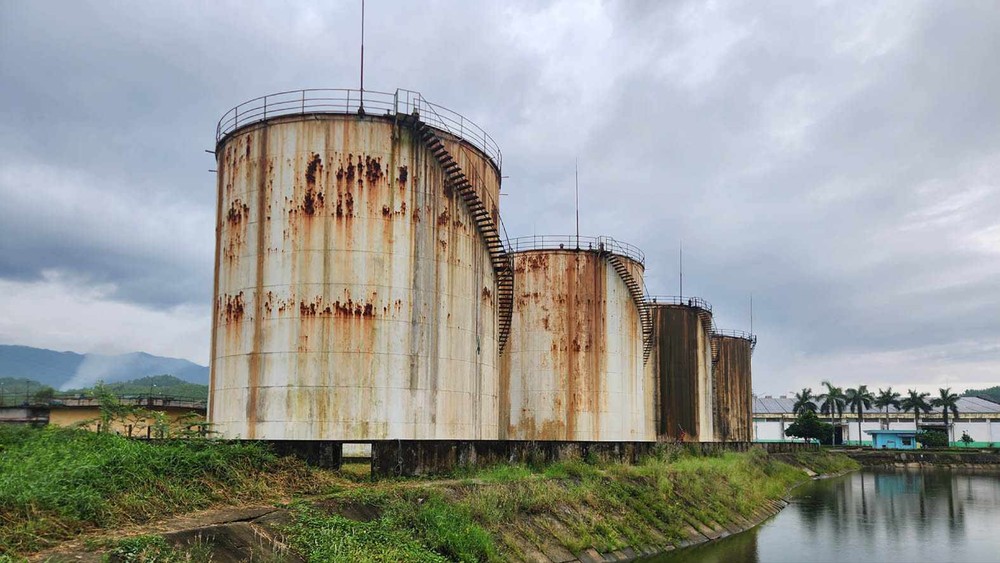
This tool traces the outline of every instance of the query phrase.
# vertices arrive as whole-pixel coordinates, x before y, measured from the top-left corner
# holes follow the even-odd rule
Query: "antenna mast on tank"
[[[365,0],[361,0],[361,40],[360,63],[360,98],[359,113],[364,113],[363,101],[364,93],[364,24]]]
[[[752,292],[750,295],[750,303],[749,301],[750,309],[750,333],[753,334],[753,301]]]
[[[679,251],[679,296],[683,298],[683,245],[682,241],[680,242]]]
[[[576,248],[579,249],[580,248],[579,239],[579,194],[578,161],[578,157],[575,162],[575,197],[576,219]]]

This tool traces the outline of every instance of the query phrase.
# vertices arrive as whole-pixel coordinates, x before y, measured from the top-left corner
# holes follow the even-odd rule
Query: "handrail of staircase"
[[[443,106],[429,102],[419,92],[403,89],[397,89],[397,99],[396,113],[411,113],[417,112],[421,120],[434,127],[445,131],[461,139],[469,142],[482,151],[493,161],[498,171],[502,170],[502,154],[496,141],[482,128],[462,115]],[[403,94],[402,106],[400,106],[399,94]]]
[[[399,88],[394,92],[384,92],[372,90],[340,89],[303,89],[273,93],[242,102],[229,110],[218,121],[216,131],[216,144],[241,127],[279,116],[313,113],[343,114],[372,113],[389,115],[417,113],[428,125],[444,131],[469,143],[487,155],[499,171],[502,167],[502,154],[498,144],[488,133],[475,123],[457,112],[427,101],[419,92]]]
[[[628,258],[644,266],[644,253],[636,246],[605,236],[547,235],[533,235],[514,238],[510,240],[510,248],[511,252],[534,250],[553,250],[558,249],[604,251]]]
[[[652,295],[647,298],[651,304],[681,305],[703,309],[711,313],[712,309],[711,304],[704,299],[699,297],[695,297]]]
[[[484,204],[492,205],[492,207],[497,209],[497,225],[498,235],[502,237],[501,241],[504,245],[505,251],[509,252],[510,246],[510,241],[503,223],[498,202],[492,199],[492,196],[484,189],[481,195],[485,197]],[[476,185],[485,186],[481,176],[474,166],[467,169],[464,167],[462,171],[472,175],[475,181],[473,184],[474,190]],[[469,150],[462,144],[462,151]],[[488,207],[488,211],[492,208]]]

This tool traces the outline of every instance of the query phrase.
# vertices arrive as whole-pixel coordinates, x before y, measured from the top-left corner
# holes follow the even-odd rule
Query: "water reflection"
[[[839,563],[855,561],[1000,561],[1000,473],[975,473],[952,470],[886,469],[859,472],[835,479],[814,482],[798,489],[791,505],[776,517],[757,529],[710,544],[666,554],[652,560],[657,562],[722,561],[776,562],[781,561],[835,561]]]

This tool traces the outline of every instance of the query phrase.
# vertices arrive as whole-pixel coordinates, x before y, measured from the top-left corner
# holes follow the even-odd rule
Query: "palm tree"
[[[932,407],[942,407],[944,424],[946,435],[949,435],[950,442],[950,434],[948,425],[949,409],[957,420],[958,412],[957,403],[959,396],[950,392],[950,388],[939,388],[939,398],[934,398],[931,402]]]
[[[907,397],[903,398],[900,403],[901,408],[905,412],[913,411],[915,426],[919,433],[919,420],[921,411],[925,413],[929,412],[932,407],[926,400],[930,393],[918,393],[917,391],[910,389]]]
[[[884,390],[880,388],[877,396],[874,401],[875,406],[880,409],[884,409],[885,415],[885,428],[889,429],[888,412],[888,407],[892,406],[898,410],[900,407],[900,394],[893,391],[891,385],[888,389]]]
[[[816,398],[821,401],[821,413],[830,415],[831,423],[833,425],[833,417],[836,412],[838,418],[842,417],[846,401],[845,396],[841,388],[835,387],[828,381],[821,382],[826,387],[827,391]],[[835,441],[834,434],[836,426],[834,427],[831,437],[831,446]]]
[[[796,400],[793,407],[793,414],[797,415],[804,412],[809,411],[815,413],[817,410],[817,406],[813,399],[816,398],[813,394],[811,388],[803,388],[801,392],[795,394],[795,398]]]
[[[868,390],[866,385],[861,385],[856,389],[847,389],[845,396],[845,400],[849,407],[851,412],[857,414],[858,418],[859,440],[859,445],[862,445],[862,431],[863,413],[865,409],[871,409],[875,396]]]

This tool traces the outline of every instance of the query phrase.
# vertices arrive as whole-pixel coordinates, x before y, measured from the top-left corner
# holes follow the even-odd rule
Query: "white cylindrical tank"
[[[548,237],[529,237],[513,240],[515,292],[510,338],[501,357],[500,426],[501,438],[521,440],[655,441],[652,384],[643,369],[643,336],[639,298],[630,291],[628,282],[616,269],[615,260],[637,287],[642,288],[643,265],[641,251],[606,238]]]
[[[223,121],[218,144],[218,219],[209,418],[214,430],[229,438],[291,440],[452,439],[495,439],[498,434],[498,323],[496,279],[488,246],[464,199],[455,189],[445,155],[449,156],[470,181],[495,220],[500,179],[498,152],[487,155],[486,145],[437,129],[429,139],[408,113],[393,113],[398,101],[365,91],[368,112],[381,101],[391,108],[383,115],[359,114],[349,101],[342,112],[312,92],[302,92],[302,110],[280,112],[272,108],[228,127]],[[252,114],[242,105],[236,115]]]

